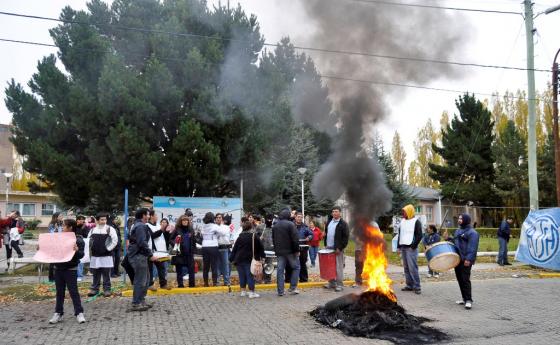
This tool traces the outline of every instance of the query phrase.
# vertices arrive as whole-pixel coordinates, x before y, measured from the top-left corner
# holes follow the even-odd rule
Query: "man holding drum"
[[[479,235],[475,229],[471,226],[471,217],[466,213],[459,216],[458,221],[460,228],[456,230],[453,237],[448,237],[447,230],[444,234],[444,238],[454,243],[458,250],[461,260],[458,266],[455,267],[455,272],[462,296],[462,300],[458,300],[456,303],[460,305],[464,305],[466,309],[471,309],[473,301],[472,302],[471,283],[470,278],[472,266],[475,262],[477,254],[479,239]]]
[[[397,247],[402,259],[406,283],[406,286],[401,289],[403,291],[413,291],[417,294],[421,294],[421,288],[417,262],[418,256],[418,246],[422,238],[422,225],[420,219],[415,216],[415,210],[413,205],[409,204],[402,209],[403,220],[400,222],[398,234]]]

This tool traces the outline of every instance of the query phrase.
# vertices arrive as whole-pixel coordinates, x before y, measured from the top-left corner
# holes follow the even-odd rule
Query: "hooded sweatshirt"
[[[294,223],[290,219],[291,214],[289,209],[285,209],[280,212],[278,221],[272,226],[272,238],[274,246],[274,250],[277,256],[283,256],[299,252],[299,239],[298,232]]]
[[[397,244],[398,242],[398,248],[409,247],[415,250],[422,239],[422,226],[420,221],[415,215],[415,211],[414,206],[409,204],[402,209],[406,217],[401,222],[399,227]]]
[[[462,222],[459,229],[457,229],[452,239],[451,239],[457,247],[462,261],[465,260],[469,260],[473,265],[475,261],[477,254],[479,239],[479,235],[477,231],[472,227],[471,222],[471,217],[467,214],[462,214]]]

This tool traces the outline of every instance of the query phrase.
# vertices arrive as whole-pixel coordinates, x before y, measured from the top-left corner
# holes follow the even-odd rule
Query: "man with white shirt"
[[[91,257],[90,258],[90,270],[93,271],[93,281],[88,296],[94,296],[98,294],[101,279],[101,275],[103,278],[103,284],[104,296],[107,297],[111,296],[111,287],[110,274],[114,264],[112,251],[117,245],[118,237],[115,229],[107,225],[108,213],[100,213],[97,217],[97,224],[89,233]]]
[[[335,249],[336,257],[336,279],[331,281],[323,287],[329,289],[335,289],[336,293],[343,290],[344,266],[344,250],[348,244],[349,236],[349,230],[348,225],[341,217],[341,208],[335,205],[332,209],[332,219],[327,224],[325,228],[326,235],[325,233],[324,243],[327,249]]]
[[[402,260],[405,277],[406,286],[401,289],[403,291],[413,291],[417,294],[421,294],[421,290],[420,279],[418,271],[418,246],[422,238],[422,227],[420,219],[415,216],[415,209],[413,205],[410,204],[403,207],[402,212],[403,219],[401,220],[398,233],[397,248]]]
[[[148,240],[148,244],[153,252],[167,252],[167,245],[164,234],[158,223],[158,215],[153,209],[149,211],[149,219],[147,225],[150,230],[150,237]],[[152,291],[157,291],[157,289],[154,285],[154,277],[155,279],[154,267],[157,272],[160,287],[166,289],[171,289],[167,286],[165,262],[157,261],[148,261],[148,266],[150,277],[149,285],[148,289]]]
[[[232,247],[230,240],[231,235],[229,226],[224,224],[224,217],[222,213],[217,213],[215,217],[215,223],[220,227],[221,231],[218,236],[218,247],[219,251],[218,264],[218,278],[221,274],[223,277],[224,286],[230,286],[230,274],[229,257],[230,251]]]

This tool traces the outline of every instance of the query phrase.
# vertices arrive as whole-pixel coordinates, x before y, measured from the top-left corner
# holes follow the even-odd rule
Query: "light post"
[[[8,208],[9,194],[9,183],[10,179],[13,175],[12,173],[4,172],[3,174],[6,178],[6,209],[5,213],[7,216],[9,212]]]
[[[302,167],[297,169],[300,174],[301,172],[302,177],[301,178],[301,196],[302,202],[301,200],[302,206],[302,215],[305,222],[304,200],[304,179],[307,169]]]

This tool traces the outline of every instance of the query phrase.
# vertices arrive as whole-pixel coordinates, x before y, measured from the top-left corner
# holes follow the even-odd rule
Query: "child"
[[[432,245],[436,243],[440,242],[440,236],[438,233],[437,228],[434,224],[428,226],[428,231],[424,236],[422,240],[426,250]],[[439,278],[439,273],[431,270],[430,268],[429,270],[428,277],[431,278],[429,277]]]
[[[84,250],[85,244],[81,235],[76,234],[76,243],[74,246],[75,253],[71,260],[67,262],[54,264],[54,274],[56,289],[56,301],[55,312],[53,316],[49,321],[50,325],[63,321],[63,307],[65,295],[65,290],[67,287],[74,306],[74,315],[76,316],[78,323],[82,323],[86,322],[84,315],[77,284],[77,269],[79,261],[84,255]],[[63,232],[72,232],[76,233],[77,229],[77,224],[75,220],[71,219],[65,219],[63,223]]]
[[[19,229],[14,225],[10,230],[9,234],[10,238],[10,246],[17,252],[18,256],[18,258],[22,258],[23,254],[19,246],[19,242],[21,238],[21,236],[19,232]]]

